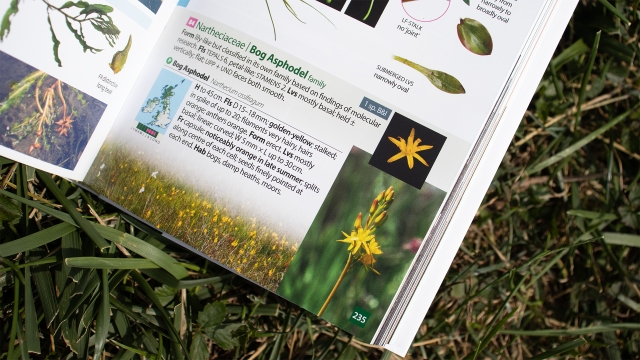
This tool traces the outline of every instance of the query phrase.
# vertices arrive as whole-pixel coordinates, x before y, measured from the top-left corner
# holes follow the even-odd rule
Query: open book
[[[505,123],[504,112],[513,105],[508,124],[517,123],[526,104],[572,10],[574,0],[439,0],[285,0],[152,0],[28,1],[10,0],[2,4],[0,32],[0,155],[77,181],[104,198],[161,230],[167,237],[371,343],[402,353],[418,327],[413,319],[422,319],[433,297],[421,303],[418,290],[427,286],[435,290],[445,276],[424,276],[438,251],[458,249],[461,238],[443,242],[443,236],[476,211],[458,207],[490,145],[508,143],[510,134],[491,137]],[[468,217],[451,222],[463,210]],[[488,153],[501,159],[500,150]]]

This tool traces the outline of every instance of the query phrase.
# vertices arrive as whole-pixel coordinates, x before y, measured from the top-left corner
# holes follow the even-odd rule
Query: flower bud
[[[395,193],[391,187],[390,187],[386,194],[385,195],[385,201],[388,202],[392,200]]]
[[[374,223],[376,227],[380,227],[386,219],[386,215],[387,213],[388,212],[384,211],[374,220]]]
[[[377,196],[376,200],[379,202],[383,200],[381,199],[383,199],[385,195],[385,191],[383,191]]]
[[[357,229],[362,227],[362,213],[359,213],[359,214],[356,219],[354,223],[354,229],[358,230]]]
[[[457,31],[459,39],[463,46],[474,54],[481,55],[490,55],[492,52],[493,45],[491,36],[486,27],[474,19],[466,18],[460,20],[460,24],[457,25]]]
[[[375,198],[370,208],[369,214],[372,215],[374,214],[378,207],[378,204],[379,202],[377,198]]]

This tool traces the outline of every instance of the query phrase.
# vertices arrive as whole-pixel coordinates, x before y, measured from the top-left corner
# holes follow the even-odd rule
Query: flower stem
[[[341,274],[333,288],[331,292],[325,301],[322,307],[318,313],[317,316],[322,316],[328,305],[332,299],[341,283],[343,280],[347,272],[351,262],[352,258],[352,254],[350,253],[349,252],[349,256],[344,268]]]
[[[370,14],[375,0],[371,0],[371,2],[367,13],[363,19],[362,20],[362,21],[366,21],[368,18]]]

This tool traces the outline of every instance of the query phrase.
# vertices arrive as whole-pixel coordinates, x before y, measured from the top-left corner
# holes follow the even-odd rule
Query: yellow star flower
[[[352,252],[350,253],[355,255],[362,245],[367,254],[371,254],[370,253],[368,242],[375,238],[375,235],[371,234],[371,229],[364,229],[360,227],[356,230],[352,230],[351,234],[349,235],[344,232],[341,233],[346,237],[341,240],[336,240],[339,242],[349,243],[350,245],[347,250]]]
[[[406,142],[402,137],[398,137],[399,140],[395,139],[392,137],[388,137],[390,141],[394,143],[400,149],[399,153],[389,158],[387,162],[390,163],[405,157],[407,158],[408,165],[411,170],[414,165],[414,158],[421,162],[426,166],[429,166],[425,160],[417,153],[420,151],[428,150],[434,147],[433,146],[427,145],[419,145],[422,140],[418,138],[414,141],[415,132],[415,128],[412,128],[411,132]]]

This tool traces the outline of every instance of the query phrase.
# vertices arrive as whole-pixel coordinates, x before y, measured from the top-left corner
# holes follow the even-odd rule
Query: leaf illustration
[[[470,5],[470,0],[462,0],[468,5]]]
[[[464,94],[466,91],[460,82],[454,77],[444,72],[436,70],[432,70],[404,58],[398,56],[394,56],[394,59],[422,73],[435,87],[444,92],[452,94]]]
[[[10,17],[17,14],[19,10],[18,7],[19,0],[12,0],[12,1],[4,16],[0,25],[0,40],[4,40],[4,37],[8,35],[10,31],[11,22]]]
[[[493,45],[491,35],[484,25],[473,19],[470,18],[460,19],[460,22],[457,26],[457,31],[458,37],[463,46],[474,54],[481,55],[489,55],[492,53]]]
[[[58,51],[60,43],[56,36],[52,26],[50,17],[47,18],[48,21],[52,37],[54,58],[59,67],[62,67],[62,64],[58,54]]]

